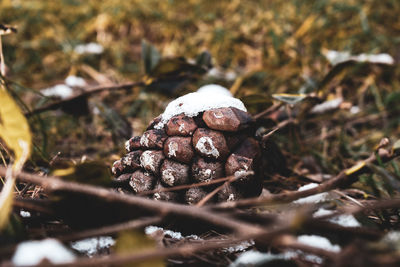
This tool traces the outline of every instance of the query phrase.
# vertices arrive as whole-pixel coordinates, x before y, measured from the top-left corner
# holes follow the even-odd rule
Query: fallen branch
[[[207,242],[205,239],[204,243],[193,245],[184,245],[177,247],[165,248],[153,250],[155,249],[142,250],[134,253],[114,254],[109,256],[94,258],[82,258],[77,260],[72,263],[62,264],[52,264],[47,262],[36,265],[41,267],[48,266],[56,266],[61,267],[73,265],[77,267],[90,266],[119,266],[125,263],[137,263],[151,260],[183,255],[187,256],[194,253],[208,251],[220,248],[230,247],[235,244],[258,237],[267,240],[273,241],[273,239],[282,234],[288,233],[290,230],[290,224],[280,224],[282,225],[271,230],[266,230],[256,233],[241,234],[238,237],[232,236],[219,242]],[[9,262],[3,262],[0,266],[4,267],[15,266]]]
[[[238,234],[243,233],[257,233],[261,231],[260,228],[247,223],[241,222],[228,217],[225,217],[210,211],[205,208],[201,208],[185,205],[159,201],[152,200],[137,196],[122,194],[100,187],[63,181],[55,177],[43,177],[38,175],[21,172],[15,176],[17,176],[18,180],[35,184],[40,185],[45,191],[50,192],[63,191],[81,194],[88,196],[100,198],[105,202],[114,203],[123,203],[130,206],[145,209],[161,216],[171,215],[171,214],[204,221],[216,226],[228,229]],[[0,175],[5,175],[6,168],[0,166]]]

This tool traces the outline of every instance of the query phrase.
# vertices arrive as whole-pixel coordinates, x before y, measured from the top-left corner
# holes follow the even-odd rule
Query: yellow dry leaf
[[[75,167],[68,167],[70,168],[62,169],[57,169],[52,172],[52,175],[57,176],[65,176],[73,174],[75,171]]]
[[[0,194],[0,230],[1,230],[6,226],[8,222],[8,218],[12,208],[13,195],[13,191],[15,180],[16,179],[11,178],[6,181]]]
[[[150,249],[156,249],[156,242],[144,234],[138,231],[123,231],[119,233],[115,247],[116,253],[120,255],[125,255],[129,253],[139,253],[142,251],[147,251]],[[153,259],[138,263],[127,263],[122,266],[127,267],[134,266],[137,267],[164,267],[165,263],[163,259],[159,258],[155,258]]]
[[[14,155],[13,169],[16,173],[21,170],[24,163],[30,154],[31,140],[31,136],[28,124],[26,119],[17,105],[12,98],[7,92],[3,85],[1,85],[0,90],[0,138],[6,143],[7,147],[13,151]],[[0,194],[0,230],[6,226],[12,206],[13,192],[13,188],[15,181],[11,174],[11,170],[7,176],[7,180]]]
[[[294,35],[297,38],[301,37],[308,31],[309,31],[312,26],[314,22],[317,18],[317,15],[313,14],[308,17],[307,17],[299,28]]]
[[[9,94],[8,94],[3,85],[1,85],[0,90],[0,138],[3,139],[9,149],[13,150],[14,154],[14,170],[20,170],[23,164],[28,157],[30,153],[31,141],[31,136],[29,126],[26,119],[17,105]]]
[[[356,164],[356,165],[346,170],[345,173],[346,175],[350,175],[356,172],[365,166],[365,162],[363,161]]]

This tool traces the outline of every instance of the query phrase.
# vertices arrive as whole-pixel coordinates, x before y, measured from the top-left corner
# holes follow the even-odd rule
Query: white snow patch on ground
[[[325,57],[329,60],[332,65],[335,65],[349,60],[353,60],[359,62],[365,62],[376,63],[393,65],[394,64],[394,60],[392,56],[388,54],[384,53],[378,54],[365,54],[365,53],[357,55],[351,55],[350,52],[344,51],[343,52],[339,51],[332,50],[328,50],[325,54]]]
[[[362,110],[357,106],[352,106],[350,109],[350,113],[352,114],[356,114],[360,112]]]
[[[116,242],[112,237],[108,236],[101,236],[99,237],[89,238],[73,242],[71,242],[71,247],[81,253],[83,253],[90,257],[97,253],[100,250],[108,248],[114,245]]]
[[[345,227],[360,227],[361,225],[356,219],[353,215],[349,214],[342,214],[328,219],[328,221]],[[327,210],[325,209],[321,208],[314,212],[313,217],[317,218],[320,217],[327,215],[330,215],[334,213],[335,212],[331,210]]]
[[[177,232],[169,230],[164,229],[160,227],[154,226],[149,226],[145,228],[145,234],[150,235],[151,235],[157,232],[158,231],[162,231],[164,235],[168,236],[172,238],[180,240],[184,238],[189,238],[197,240],[201,240],[201,238],[199,236],[195,235],[184,236],[179,232]]]
[[[394,247],[398,247],[398,244],[400,244],[400,231],[389,231],[382,239],[382,241],[388,243]]]
[[[344,214],[328,219],[333,223],[335,223],[345,227],[360,227],[361,225],[356,219],[353,215],[349,214]]]
[[[333,99],[322,103],[314,106],[311,110],[312,114],[313,113],[319,114],[322,113],[339,108],[340,106],[343,102],[343,98],[339,98]]]
[[[31,217],[31,213],[29,211],[21,210],[20,211],[20,216],[26,218],[27,218]]]
[[[229,267],[235,267],[256,266],[262,266],[262,264],[275,260],[282,259],[287,259],[287,256],[283,254],[279,254],[263,253],[257,251],[251,250],[252,251],[247,251],[242,253],[234,262],[229,265]]]
[[[60,97],[61,99],[65,99],[71,97],[73,94],[73,89],[70,87],[83,87],[87,85],[85,80],[83,78],[71,75],[66,78],[64,82],[66,83],[64,84],[59,84],[52,87],[47,88],[40,91],[44,96],[51,97]]]
[[[294,203],[298,204],[317,203],[326,201],[330,199],[331,199],[329,193],[328,193],[324,192],[326,193],[321,193],[312,195],[304,198],[301,198],[293,202]],[[303,191],[317,187],[319,185],[316,183],[309,183],[311,184],[307,184],[299,188],[298,191]]]
[[[45,89],[40,90],[42,91],[41,92],[44,96],[51,97],[51,96],[60,97],[61,99],[65,99],[72,96],[73,94],[73,89],[68,86],[64,84],[59,84]]]
[[[36,265],[45,259],[54,264],[69,263],[73,262],[76,258],[74,254],[63,245],[62,243],[55,239],[45,239],[38,241],[29,241],[23,242],[18,245],[16,250],[12,258],[12,263],[17,266],[30,265]]]
[[[315,212],[313,213],[313,217],[317,218],[320,217],[333,214],[334,212],[333,210],[329,210],[322,208],[319,209]]]
[[[306,245],[315,247],[323,249],[334,252],[339,252],[341,249],[339,245],[334,245],[326,238],[321,236],[313,235],[301,235],[297,237],[298,242],[302,243]]]
[[[155,127],[156,129],[160,129],[164,127],[165,123],[171,118],[176,115],[184,113],[186,116],[193,117],[206,110],[217,108],[228,107],[234,107],[244,111],[247,111],[242,101],[229,95],[221,89],[223,86],[213,85],[208,85],[199,89],[199,91],[187,94],[176,99],[169,103],[163,114],[161,116],[161,120]],[[224,90],[228,90],[225,87]]]
[[[92,43],[85,44],[81,44],[76,46],[74,50],[77,54],[99,54],[103,53],[104,49],[103,46],[97,43],[91,42]]]
[[[86,81],[82,78],[77,76],[71,75],[65,79],[65,83],[67,86],[74,87],[83,87],[87,85]]]

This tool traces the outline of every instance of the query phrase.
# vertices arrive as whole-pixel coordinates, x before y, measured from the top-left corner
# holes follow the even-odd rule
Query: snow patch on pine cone
[[[196,147],[200,152],[206,155],[211,155],[216,158],[218,158],[220,154],[219,153],[219,152],[215,147],[211,138],[209,137],[201,137],[198,142],[197,141]]]
[[[147,168],[154,172],[156,171],[155,166],[155,160],[154,155],[153,155],[151,150],[149,150],[144,152],[143,152],[140,158],[141,166],[146,169]]]
[[[180,97],[170,102],[164,112],[161,116],[161,120],[154,128],[158,129],[162,129],[167,122],[174,116],[182,113],[189,117],[195,117],[200,113],[207,110],[212,109],[227,107],[233,107],[243,111],[248,112],[242,101],[238,99],[231,96],[221,89],[225,87],[214,85],[209,85],[201,88],[196,92],[190,93]],[[224,89],[229,92],[226,88]]]

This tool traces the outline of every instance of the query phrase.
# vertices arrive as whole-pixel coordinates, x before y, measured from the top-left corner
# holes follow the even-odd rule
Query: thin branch
[[[108,256],[95,258],[83,258],[76,260],[72,263],[64,264],[59,264],[43,263],[35,266],[45,267],[46,266],[56,266],[61,267],[73,265],[77,267],[92,266],[120,266],[125,263],[137,263],[157,259],[161,259],[175,256],[184,255],[188,256],[194,253],[208,251],[220,248],[230,247],[233,244],[252,239],[256,237],[262,238],[265,241],[272,241],[278,236],[288,232],[290,228],[290,224],[282,224],[282,225],[273,229],[255,233],[243,234],[237,237],[233,236],[227,239],[222,240],[219,242],[206,242],[206,240],[202,243],[194,245],[185,245],[177,247],[164,248],[155,250],[151,249],[144,250],[133,253],[127,253],[118,255],[116,254]],[[10,262],[5,262],[0,266],[4,267],[13,266]]]
[[[368,164],[377,164],[378,160],[376,154],[378,154],[381,161],[386,162],[392,160],[400,155],[400,149],[396,149],[389,152],[387,149],[379,149],[377,153],[373,153],[370,157],[365,160],[360,162],[352,167],[339,173],[336,177],[330,179],[322,183],[318,186],[304,191],[295,191],[271,195],[264,197],[253,198],[241,200],[234,202],[227,202],[214,205],[213,207],[219,209],[229,209],[243,207],[259,206],[276,203],[285,203],[316,194],[326,192],[341,187],[354,183],[358,178],[358,176],[369,171]]]
[[[91,95],[110,90],[116,90],[127,89],[138,86],[144,86],[144,82],[129,82],[131,83],[127,83],[116,85],[102,86],[98,86],[92,87],[85,89],[85,91],[81,93],[61,100],[53,102],[27,113],[25,113],[25,116],[31,116],[35,114],[41,113],[45,111],[57,109],[61,107],[64,104],[82,97],[87,97]]]
[[[282,102],[279,103],[271,106],[265,110],[253,116],[254,119],[257,120],[263,117],[264,116],[269,114],[277,110],[285,104]]]
[[[297,124],[297,120],[289,118],[290,119],[285,120],[281,122],[276,126],[269,132],[261,137],[264,142],[266,140],[273,134],[277,131],[283,128],[292,123],[295,124]]]
[[[224,177],[209,181],[197,183],[186,185],[182,185],[171,187],[158,189],[142,192],[137,195],[141,196],[146,195],[150,195],[156,193],[165,192],[176,191],[193,188],[194,187],[201,187],[216,184],[230,180],[236,177],[235,175],[231,175],[231,176]],[[243,176],[250,175],[251,175],[255,173],[251,171],[247,171],[242,173]]]
[[[48,201],[44,200],[34,199],[25,199],[18,197],[19,198],[14,198],[13,205],[14,207],[21,208],[26,210],[38,212],[43,213],[49,215],[53,215],[56,213],[50,207],[46,207],[46,205],[44,204],[48,204]],[[45,201],[46,203],[42,203]]]
[[[196,219],[233,231],[237,233],[251,233],[260,232],[260,228],[250,224],[238,221],[229,217],[225,217],[210,211],[205,208],[199,208],[191,206],[148,199],[138,196],[122,194],[100,187],[63,181],[55,177],[43,177],[38,175],[21,172],[15,175],[20,181],[33,183],[41,186],[46,192],[64,191],[77,193],[99,198],[106,202],[113,203],[123,203],[130,206],[145,209],[159,215],[163,216],[168,214],[172,214],[184,217]],[[0,175],[4,175],[6,171],[5,167],[0,167]]]
[[[56,236],[56,238],[63,242],[78,240],[95,236],[108,235],[121,231],[131,229],[136,229],[144,227],[153,224],[157,224],[161,222],[162,218],[158,216],[154,217],[146,217],[121,223],[102,227],[94,229],[86,230],[80,232],[70,233],[68,235]]]

